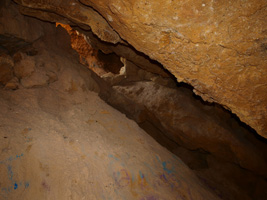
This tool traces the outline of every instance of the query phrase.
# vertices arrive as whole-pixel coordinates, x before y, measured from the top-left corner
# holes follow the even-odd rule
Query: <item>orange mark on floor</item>
[[[29,134],[29,131],[32,129],[26,128],[20,133],[25,136],[28,132]]]
[[[139,172],[138,176],[137,177],[138,186],[139,186],[141,190],[147,190],[148,189],[148,185],[146,179],[146,178],[142,172]]]
[[[109,114],[111,113],[105,110],[103,110],[99,112],[102,114]]]

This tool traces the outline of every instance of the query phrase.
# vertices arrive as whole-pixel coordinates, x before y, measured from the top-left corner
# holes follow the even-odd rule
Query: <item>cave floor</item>
[[[49,88],[34,88],[32,89],[21,89],[14,91],[6,91],[1,89],[0,102],[1,111],[0,116],[0,199],[58,199],[138,199],[143,200],[166,199],[217,199],[211,193],[202,186],[194,175],[179,159],[157,143],[132,121],[128,119],[122,114],[106,104],[93,92],[88,91],[78,98],[76,95],[53,90]]]

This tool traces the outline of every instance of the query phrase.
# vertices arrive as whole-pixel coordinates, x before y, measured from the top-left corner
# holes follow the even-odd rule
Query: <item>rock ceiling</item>
[[[267,138],[267,61],[266,57],[267,49],[266,30],[267,24],[266,9],[266,0],[257,0],[253,1],[235,0],[224,1],[210,0],[195,1],[191,0],[184,1],[162,0],[81,0],[15,0],[21,7],[21,13],[48,21],[67,23],[71,25],[76,25],[85,30],[92,30],[101,40],[115,44],[122,43],[128,43],[139,51],[158,61],[176,77],[178,81],[188,83],[194,87],[194,92],[202,97],[206,101],[219,103],[237,115],[244,122],[252,127],[263,137]]]

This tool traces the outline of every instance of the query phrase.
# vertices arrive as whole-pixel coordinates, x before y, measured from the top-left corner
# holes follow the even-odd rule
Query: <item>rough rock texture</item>
[[[253,1],[253,3],[241,1],[203,1],[199,2],[189,1],[154,1],[150,2],[142,0],[134,1],[89,1],[83,0],[82,2],[92,6],[105,16],[108,21],[109,15],[112,19],[109,22],[122,38],[126,40],[136,48],[162,63],[168,69],[178,78],[178,81],[184,81],[194,86],[196,93],[202,96],[204,100],[213,101],[217,102],[229,108],[232,112],[237,114],[241,120],[247,123],[257,130],[260,135],[267,136],[267,97],[266,93],[267,89],[266,80],[267,71],[266,52],[266,1],[263,0]]]
[[[49,89],[27,90],[18,90],[13,94],[1,91],[1,107],[2,111],[0,132],[1,142],[0,174],[1,180],[1,199],[15,200],[20,199],[56,199],[60,200],[71,199],[140,199],[194,199],[213,200],[218,199],[204,188],[193,174],[178,158],[173,156],[142,131],[135,123],[105,104],[94,94],[87,91],[86,99],[72,100],[67,91],[62,94]],[[65,99],[61,103],[61,108],[55,105],[55,98]],[[12,100],[3,100],[3,93],[7,99],[12,95]],[[52,109],[62,108],[60,112]],[[45,97],[47,102],[40,100]],[[15,119],[17,126],[13,125]]]
[[[267,149],[266,144],[253,136],[253,134],[236,122],[228,112],[217,106],[205,104],[201,101],[194,98],[191,90],[186,88],[179,88],[175,87],[166,80],[161,80],[155,75],[151,75],[147,72],[141,72],[136,66],[136,70],[126,68],[135,66],[127,61],[125,72],[120,80],[114,83],[111,75],[108,80],[105,76],[101,76],[110,84],[114,84],[113,89],[104,90],[102,88],[100,94],[104,100],[126,114],[137,122],[145,130],[160,143],[182,159],[189,167],[195,171],[203,182],[205,183],[221,197],[228,200],[243,199],[260,199],[267,195],[265,191],[267,184],[263,177],[267,177]],[[115,80],[119,79],[118,75],[112,75]],[[259,183],[252,186],[250,182]]]
[[[96,48],[94,48],[87,42],[86,37],[86,36],[77,31],[73,29],[68,25],[57,23],[56,24],[57,26],[61,26],[67,31],[71,38],[71,45],[73,49],[79,53],[80,57],[80,62],[98,74],[104,74],[108,72],[111,72],[117,74],[119,73],[120,69],[123,65],[123,64],[120,60],[119,56],[113,53],[108,52],[110,53],[108,55],[103,53]]]
[[[165,134],[171,139],[181,145],[189,149],[202,149],[213,154],[222,159],[230,162],[239,164],[242,167],[263,175],[267,176],[267,163],[262,152],[246,138],[246,132],[239,127],[232,126],[229,117],[223,117],[223,114],[220,115],[214,111],[213,107],[203,106],[200,101],[197,101],[191,96],[189,91],[180,89],[167,88],[150,81],[151,82],[139,82],[120,86],[114,86],[114,90],[124,95],[130,100],[134,101],[138,105],[146,106],[144,107],[156,117],[155,124],[159,121],[167,131]],[[111,94],[110,101],[116,101]],[[142,118],[142,114],[137,117]]]
[[[92,60],[86,59],[89,57],[92,59],[97,56],[98,49],[105,54],[111,54],[113,53],[134,63],[139,67],[143,69],[152,73],[161,75],[163,77],[169,77],[170,75],[158,62],[152,61],[149,57],[142,53],[137,51],[133,48],[121,43],[113,44],[105,42],[101,40],[90,31],[85,31],[80,28],[74,27],[75,29],[71,28],[69,25],[57,23],[57,25],[60,25],[66,29],[71,36],[71,42],[72,46],[80,55],[82,57],[89,63],[92,63]],[[82,59],[81,63],[85,63]],[[101,66],[101,62],[97,64]],[[117,63],[112,63],[115,64],[120,65]],[[93,61],[96,62],[96,60]]]
[[[140,126],[151,134],[159,142],[181,158],[195,172],[202,183],[224,200],[262,200],[266,195],[267,182],[263,177],[255,174],[264,174],[264,163],[263,159],[266,154],[266,144],[262,144],[237,126],[236,122],[224,116],[225,112],[217,113],[216,109],[194,102],[190,92],[185,92],[180,88],[179,95],[175,94],[176,83],[167,78],[156,63],[124,44],[113,45],[97,41],[90,31],[86,40],[95,47],[109,53],[114,52],[123,57],[121,61],[124,65],[118,74],[106,73],[102,77],[108,84],[79,65],[78,56],[70,47],[70,37],[60,28],[55,28],[54,24],[46,23],[21,16],[16,10],[16,6],[8,0],[0,1],[1,10],[7,15],[0,17],[1,23],[10,23],[9,16],[16,17],[27,29],[31,27],[31,31],[15,26],[11,29],[1,30],[0,41],[0,62],[8,65],[8,74],[1,76],[0,95],[0,135],[1,139],[0,164],[0,198],[15,199],[61,199],[137,199],[141,200],[162,199],[200,199],[203,194],[195,191],[193,184],[199,185],[201,191],[205,190],[192,173],[180,165],[180,161],[150,138],[133,123],[101,101],[91,90],[102,93],[101,96],[115,95],[114,102],[132,112],[132,118],[137,117]],[[54,17],[72,25],[76,23],[56,14],[21,7],[21,9],[50,21]],[[169,135],[166,129],[174,118],[183,123],[180,128],[177,123],[173,128],[184,131],[177,136],[175,130]],[[35,29],[39,34],[32,40],[26,40]],[[183,118],[174,109],[180,105],[186,105],[181,111]],[[145,167],[137,159],[146,160]],[[88,29],[88,25],[78,24],[83,28]],[[190,119],[194,122],[194,127],[190,126]],[[189,176],[183,177],[184,169]],[[107,154],[107,150],[112,151],[114,155]],[[108,85],[117,85],[112,89]],[[11,25],[2,24],[3,28]],[[7,71],[5,67],[0,73]],[[126,132],[132,134],[125,137]],[[179,140],[179,136],[183,136],[183,140]],[[161,157],[153,157],[154,153]],[[157,116],[153,111],[159,111]],[[101,180],[108,180],[108,184]],[[169,136],[177,141],[170,140]],[[204,126],[208,126],[206,132]]]
[[[264,196],[264,189],[267,185],[263,178],[259,177],[255,174],[267,176],[267,161],[266,157],[267,149],[264,144],[253,137],[253,134],[242,127],[226,112],[222,109],[208,104],[204,106],[203,102],[194,98],[191,91],[182,87],[177,88],[173,80],[145,71],[126,59],[121,59],[124,65],[119,75],[105,72],[104,71],[97,73],[110,85],[114,85],[114,90],[104,87],[100,88],[103,99],[126,114],[137,122],[145,130],[161,144],[180,157],[190,168],[195,170],[201,180],[225,199],[257,199],[261,196]],[[81,44],[83,51],[74,47],[80,55],[86,57],[90,60],[94,59],[97,64],[103,62],[91,54],[92,48],[88,44],[89,52]],[[79,43],[84,44],[84,38],[81,33],[73,42],[75,45]],[[104,46],[100,41],[94,41],[94,46],[104,49],[111,45]],[[224,170],[221,172],[216,165],[218,161]],[[114,47],[109,48],[119,51],[119,44]],[[237,173],[240,178],[239,180],[232,179]],[[251,186],[250,182],[259,182],[262,183]],[[219,183],[224,182],[223,186]]]
[[[99,86],[93,78],[93,73],[79,64],[77,55],[73,53],[69,54],[65,47],[63,53],[59,48],[55,48],[57,39],[50,42],[46,40],[32,44],[39,53],[30,57],[22,56],[19,64],[30,59],[34,70],[27,70],[27,79],[34,79],[33,74],[38,70],[38,66],[43,62],[44,71],[52,70],[56,75],[58,79],[48,85],[44,84],[37,88],[33,85],[29,88],[21,87],[14,91],[0,89],[0,198],[9,200],[26,199],[56,199],[60,200],[73,199],[113,199],[146,200],[150,199],[159,200],[179,199],[219,200],[210,189],[204,187],[191,170],[178,158],[157,143],[149,136],[135,123],[102,101],[92,90],[99,91]]]
[[[44,28],[38,19],[30,18],[26,18],[20,14],[15,4],[9,1],[3,0],[5,1],[1,1],[0,8],[0,53],[2,51],[6,53],[11,53],[11,54],[28,45],[32,42],[40,38],[44,33]]]
[[[11,57],[7,55],[3,54],[4,55],[0,55],[0,84],[4,85],[13,78],[13,69],[14,63]]]
[[[148,55],[153,59],[157,60],[181,81],[191,84],[195,88],[194,92],[207,101],[219,103],[233,112],[243,121],[255,129],[261,135],[267,138],[267,92],[266,79],[267,75],[266,42],[266,0],[249,1],[239,0],[220,1],[208,0],[196,2],[192,0],[186,1],[171,1],[156,0],[152,1],[142,0],[120,0],[79,0],[82,4],[72,1],[15,0],[22,5],[31,8],[44,10],[62,15],[79,25],[89,25],[92,29],[101,39],[115,43],[119,41],[118,36],[112,29],[113,27],[121,38],[125,40],[138,50]],[[95,25],[90,18],[100,21],[99,25],[104,28],[94,29]],[[38,17],[34,12],[24,13]],[[92,12],[92,7],[101,14]]]
[[[62,1],[49,1],[45,3],[41,1],[29,1],[19,0],[15,2],[25,5],[30,4],[29,8],[21,7],[21,12],[26,15],[34,16],[38,16],[38,18],[54,22],[62,22],[62,16],[68,18],[72,22],[79,24],[81,24],[81,27],[87,29],[91,29],[101,40],[109,42],[116,43],[120,41],[120,37],[118,35],[110,26],[101,15],[91,8],[86,7],[74,0]],[[39,9],[43,10],[43,12],[40,12]],[[63,22],[67,22],[64,19]],[[33,9],[38,9],[36,10]]]
[[[63,91],[56,91],[52,89],[40,89],[34,90],[19,89],[14,94],[1,91],[1,125],[0,129],[1,145],[0,169],[1,190],[0,195],[2,199],[14,200],[19,199],[56,199],[60,200],[71,199],[166,199],[194,199],[213,200],[218,199],[204,188],[190,170],[181,162],[179,158],[175,157],[143,132],[135,123],[105,104],[93,93],[87,91],[83,98],[75,99],[75,96]],[[63,99],[58,107],[56,98]]]
[[[165,71],[160,63],[153,61],[146,56],[146,55],[141,53],[137,51],[133,48],[128,46],[127,45],[118,43],[119,44],[114,45],[107,43],[104,42],[99,39],[92,33],[83,31],[79,29],[80,32],[85,34],[85,38],[86,40],[93,48],[98,49],[107,54],[113,52],[122,57],[134,63],[139,67],[143,69],[152,73],[161,75],[163,77],[170,77],[169,73]]]

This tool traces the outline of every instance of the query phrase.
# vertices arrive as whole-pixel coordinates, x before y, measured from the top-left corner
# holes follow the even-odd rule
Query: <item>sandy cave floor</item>
[[[122,114],[106,104],[93,92],[88,91],[78,98],[77,96],[47,88],[39,88],[35,89],[21,89],[14,91],[0,91],[0,148],[0,199],[30,199],[65,199],[138,199],[142,200],[171,199],[216,199],[200,185],[198,181],[192,173],[180,160],[158,144],[132,121],[128,119]]]

